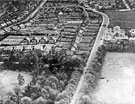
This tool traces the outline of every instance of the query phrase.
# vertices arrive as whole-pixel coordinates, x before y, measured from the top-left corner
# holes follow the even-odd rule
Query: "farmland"
[[[117,25],[121,27],[123,29],[131,29],[135,27],[135,17],[134,19],[135,15],[135,12],[131,11],[117,12],[119,11],[106,11],[105,13],[109,16],[110,20],[110,24],[109,27],[113,27]]]

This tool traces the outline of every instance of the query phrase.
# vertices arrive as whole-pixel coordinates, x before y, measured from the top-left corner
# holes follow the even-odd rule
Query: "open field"
[[[1,71],[0,74],[0,96],[4,96],[7,95],[8,92],[12,92],[14,87],[19,85],[18,82],[17,78],[18,74],[18,72],[16,72],[8,70],[3,70],[5,71]],[[31,77],[28,73],[20,72],[24,77],[25,81],[25,84],[21,86],[20,87],[20,88],[24,88],[24,86],[25,86],[30,82],[31,78]]]
[[[131,53],[107,53],[106,58],[105,56],[105,61],[102,72],[102,77],[104,77],[104,79],[100,79],[99,84],[96,89],[93,95],[93,99],[94,99],[92,104],[134,104],[135,100],[135,63],[134,65],[135,59],[135,54]]]
[[[135,27],[135,17],[134,19],[135,15],[135,12],[133,11],[124,11],[120,12],[116,11],[106,11],[105,13],[109,16],[110,20],[110,25],[108,26],[112,27],[117,25],[121,27],[123,29],[129,28],[130,30],[131,28],[134,29]]]

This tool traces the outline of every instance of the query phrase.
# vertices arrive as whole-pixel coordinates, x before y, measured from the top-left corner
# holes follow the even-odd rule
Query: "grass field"
[[[13,89],[17,86],[19,85],[18,82],[17,78],[18,74],[18,72],[16,72],[8,70],[3,70],[5,71],[1,71],[0,74],[0,96],[4,96],[8,94],[6,93],[13,92]],[[31,78],[31,76],[27,73],[23,72],[19,72],[24,76],[25,82],[25,84],[21,86],[19,86],[21,89],[25,87],[23,86],[25,86],[30,82]]]
[[[134,104],[135,102],[135,62],[135,54],[129,53],[107,53],[104,64],[102,71],[102,77],[104,77],[104,79],[100,79],[99,84],[97,87],[93,96],[93,103],[91,104]]]
[[[110,24],[109,27],[112,27],[117,25],[121,27],[123,29],[127,28],[132,29],[130,28],[135,29],[135,12],[133,11],[117,12],[119,11],[106,11],[105,13],[109,16],[110,20]]]

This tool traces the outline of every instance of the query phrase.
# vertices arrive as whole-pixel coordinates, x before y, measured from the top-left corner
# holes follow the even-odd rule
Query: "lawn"
[[[8,70],[3,70],[5,71],[1,71],[0,74],[0,96],[4,96],[8,94],[6,93],[12,92],[15,87],[19,85],[18,82],[17,78],[18,74],[18,72],[16,72]],[[25,82],[25,84],[21,86],[19,86],[21,89],[25,87],[30,81],[32,77],[31,77],[29,73],[21,72],[20,73],[24,76]]]
[[[134,29],[135,27],[135,17],[134,19],[135,15],[135,12],[133,11],[124,11],[126,12],[122,11],[121,12],[115,11],[109,11],[109,10],[105,12],[109,17],[110,19],[110,23],[109,27],[112,27],[118,25],[123,29]]]
[[[93,97],[93,103],[91,104],[134,104],[135,100],[135,62],[135,54],[131,53],[107,53],[106,58],[105,56],[105,61],[102,70],[102,79],[100,79],[97,87],[94,92]]]

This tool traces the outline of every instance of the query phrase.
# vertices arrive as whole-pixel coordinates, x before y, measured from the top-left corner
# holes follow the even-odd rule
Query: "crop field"
[[[120,12],[116,11],[106,11],[105,13],[109,16],[110,20],[110,25],[108,26],[112,27],[117,25],[121,27],[123,29],[128,29],[135,28],[135,17],[134,19],[135,15],[135,12],[131,11]]]
[[[98,85],[94,92],[93,98],[94,100],[92,104],[134,104],[135,100],[135,69],[135,65],[134,63],[135,57],[134,53],[120,53],[114,52],[110,53],[111,52],[107,53],[106,58],[105,56],[105,61],[102,70],[102,77],[99,81]]]

